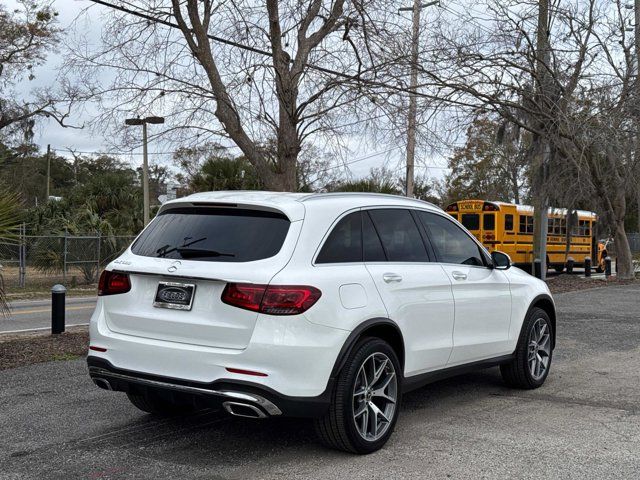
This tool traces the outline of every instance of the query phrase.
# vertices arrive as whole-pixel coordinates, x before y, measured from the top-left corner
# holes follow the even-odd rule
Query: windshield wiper
[[[196,243],[203,241],[207,239],[207,237],[203,237],[199,239],[187,243],[185,241],[193,237],[185,237],[183,245],[178,247],[169,248],[172,247],[168,244],[165,245],[156,250],[157,257],[164,257],[168,254],[178,250],[182,248],[188,247]]]
[[[204,257],[235,257],[235,254],[221,252],[214,250],[205,249],[189,248],[179,247],[175,249],[183,258]]]

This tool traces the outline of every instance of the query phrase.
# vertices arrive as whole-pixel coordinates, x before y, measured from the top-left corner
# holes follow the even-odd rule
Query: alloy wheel
[[[376,352],[367,357],[362,364],[357,374],[353,392],[353,417],[357,431],[364,440],[375,441],[382,437],[390,427],[395,414],[398,392],[397,375],[393,363],[385,353]]]
[[[544,377],[549,367],[551,355],[551,342],[550,331],[546,320],[542,318],[537,318],[530,329],[528,347],[528,364],[531,375],[535,380],[539,380]]]

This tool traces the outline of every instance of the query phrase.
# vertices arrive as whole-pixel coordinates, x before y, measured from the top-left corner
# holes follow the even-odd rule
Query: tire
[[[563,272],[565,267],[563,266],[556,266],[558,265],[554,266],[554,268],[555,272],[560,273],[562,273]]]
[[[534,389],[543,385],[549,373],[552,361],[553,348],[553,334],[551,322],[547,313],[540,308],[533,308],[529,313],[523,324],[515,353],[515,358],[509,363],[501,365],[501,374],[506,384],[513,388],[526,389]]]
[[[359,341],[351,352],[337,379],[328,413],[323,417],[314,420],[315,428],[321,443],[330,448],[361,454],[371,453],[382,448],[392,434],[398,417],[401,398],[401,368],[396,354],[389,344],[381,339],[368,337]],[[364,383],[365,378],[378,389],[367,388]],[[363,431],[373,433],[369,438],[362,434]],[[377,380],[373,369],[380,371]],[[374,421],[377,431],[374,437]],[[372,402],[376,408],[369,407]],[[383,395],[371,395],[376,392]],[[378,412],[383,412],[382,419]]]
[[[167,400],[149,391],[147,394],[143,394],[127,393],[127,396],[130,401],[135,407],[144,412],[160,416],[175,416],[183,414],[187,414],[192,412],[196,409],[192,405],[175,403]]]

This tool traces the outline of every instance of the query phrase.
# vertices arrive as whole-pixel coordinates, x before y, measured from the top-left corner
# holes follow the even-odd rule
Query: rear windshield
[[[228,262],[248,262],[272,257],[280,251],[288,231],[290,223],[285,215],[272,212],[226,208],[189,207],[168,210],[158,215],[132,246],[132,253],[142,256],[203,261]]]
[[[479,230],[480,221],[479,214],[462,214],[461,219],[461,223],[469,230]]]

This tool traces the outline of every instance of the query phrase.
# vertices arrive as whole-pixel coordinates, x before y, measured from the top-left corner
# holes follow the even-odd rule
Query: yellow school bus
[[[530,268],[533,260],[533,238],[534,224],[533,207],[496,201],[472,200],[463,200],[448,205],[446,211],[466,227],[489,251],[498,250],[508,254],[517,266]],[[563,270],[569,257],[573,258],[575,266],[584,266],[584,257],[591,257],[593,267],[599,266],[598,252],[594,232],[598,217],[594,212],[577,210],[572,218],[572,227],[567,245],[567,235],[568,213],[566,209],[550,208],[548,214],[547,249],[547,266],[560,272]]]

